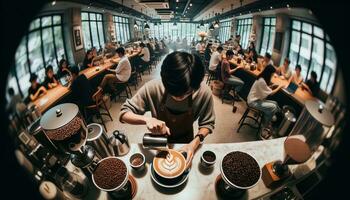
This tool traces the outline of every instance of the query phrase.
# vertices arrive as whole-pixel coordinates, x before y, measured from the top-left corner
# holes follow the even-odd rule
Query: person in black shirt
[[[75,66],[71,68],[72,78],[72,84],[71,82],[70,88],[72,92],[73,102],[74,102],[80,106],[83,106],[80,108],[94,104],[92,97],[95,91],[93,89],[89,81],[85,75],[83,74],[79,74],[79,67]]]
[[[38,83],[37,79],[37,75],[33,73],[30,76],[30,80],[31,84],[30,88],[28,90],[28,96],[31,101],[35,101],[41,94],[46,94],[47,92],[47,91],[43,85],[39,83]]]
[[[237,54],[244,55],[244,53],[241,45],[239,44],[237,47]]]
[[[71,74],[69,65],[68,64],[66,60],[65,59],[61,59],[59,63],[59,68],[57,74],[57,78],[59,79],[66,76]]]
[[[209,63],[211,56],[211,52],[212,54],[211,49],[212,44],[210,43],[208,43],[205,50],[204,54],[205,60],[206,61]]]
[[[319,91],[319,83],[317,81],[317,75],[315,71],[311,71],[311,72],[310,76],[311,75],[310,79],[305,82],[307,83],[302,83],[302,88],[307,90],[309,92],[315,97],[318,97]]]
[[[55,76],[53,72],[53,68],[50,64],[45,70],[46,78],[45,76],[44,84],[43,84],[47,89],[51,89],[55,87],[59,84],[57,79],[58,79],[56,75]]]
[[[250,44],[248,48],[248,52],[252,51],[256,51],[254,42],[250,42]]]
[[[83,63],[81,67],[81,70],[83,70],[87,68],[92,67],[93,65],[92,60],[93,62],[93,54],[92,50],[88,50],[86,53]]]

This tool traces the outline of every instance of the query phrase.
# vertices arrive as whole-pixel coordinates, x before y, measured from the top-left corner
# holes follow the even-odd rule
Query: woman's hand
[[[146,125],[149,131],[151,131],[152,134],[159,135],[170,135],[170,129],[166,126],[165,122],[152,117],[150,118],[148,118],[144,121],[146,121]]]
[[[186,161],[186,169],[187,169],[192,166],[192,161],[194,154],[196,150],[196,149],[195,145],[191,142],[192,143],[186,144],[181,148],[180,149],[179,151],[182,152],[186,152],[187,156]]]

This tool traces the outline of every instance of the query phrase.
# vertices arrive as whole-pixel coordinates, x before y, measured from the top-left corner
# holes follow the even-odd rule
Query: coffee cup
[[[214,152],[208,150],[208,151],[203,152],[202,156],[201,157],[201,162],[202,166],[207,167],[211,167],[215,164],[216,160],[216,156]]]
[[[186,160],[184,155],[180,152],[172,149],[168,149],[167,151],[161,151],[155,156],[153,160],[152,167],[157,175],[162,178],[164,179],[171,180],[176,179],[182,175],[186,169]]]
[[[129,160],[130,164],[131,167],[135,170],[140,171],[144,169],[145,167],[145,156],[141,153],[136,153],[132,155]]]

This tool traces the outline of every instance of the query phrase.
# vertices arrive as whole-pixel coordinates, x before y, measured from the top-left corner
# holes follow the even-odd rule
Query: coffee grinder
[[[80,168],[87,174],[91,173],[95,163],[96,164],[98,159],[95,155],[94,149],[90,146],[86,144],[88,130],[87,132],[86,124],[81,114],[80,114],[78,106],[72,103],[67,103],[63,104],[60,104],[52,108],[45,113],[40,120],[40,124],[45,134],[50,141],[61,151],[65,153],[70,155],[70,159],[73,165]]]
[[[330,128],[334,123],[333,115],[329,111],[325,109],[321,103],[314,101],[306,101],[302,112],[298,120],[289,135],[284,142],[284,161],[279,160],[270,162],[264,165],[262,172],[262,178],[264,182],[267,187],[273,187],[277,185],[282,181],[291,176],[291,172],[288,166],[293,165],[301,164],[307,161],[317,149],[327,135]]]

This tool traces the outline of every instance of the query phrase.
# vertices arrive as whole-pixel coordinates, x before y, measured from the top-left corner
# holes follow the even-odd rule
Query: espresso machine
[[[90,146],[86,145],[87,137],[88,130],[85,122],[81,114],[80,114],[78,106],[72,103],[64,103],[56,106],[47,111],[40,119],[40,125],[42,129],[46,136],[53,145],[60,151],[64,153],[69,154],[72,164],[77,167],[82,169],[85,173],[90,174],[98,160],[94,149]]]

